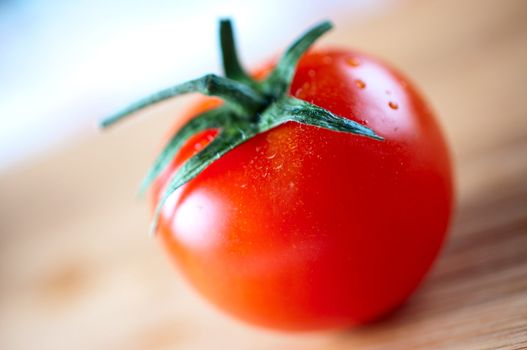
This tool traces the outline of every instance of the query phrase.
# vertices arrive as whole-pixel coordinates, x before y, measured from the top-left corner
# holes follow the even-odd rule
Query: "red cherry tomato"
[[[371,127],[384,141],[289,122],[257,136],[228,153],[174,193],[163,207],[158,230],[161,241],[186,277],[202,295],[225,311],[252,323],[277,329],[296,330],[339,328],[371,321],[391,311],[405,301],[419,284],[435,259],[444,239],[452,205],[451,167],[447,147],[431,110],[415,88],[398,72],[378,60],[354,51],[333,49],[306,53],[299,64],[289,94]],[[164,186],[180,165],[206,145],[215,136],[215,131],[205,131],[191,138],[182,149],[172,164],[154,184],[153,201],[155,205]],[[195,107],[194,114],[217,105],[217,100],[208,99]]]

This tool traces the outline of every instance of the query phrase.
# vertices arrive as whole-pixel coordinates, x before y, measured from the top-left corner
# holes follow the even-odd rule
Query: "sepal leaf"
[[[302,56],[317,39],[332,28],[332,24],[328,20],[320,23],[308,31],[299,38],[288,48],[266,80],[263,81],[261,85],[264,92],[277,98],[287,93],[295,73],[298,62]]]
[[[247,85],[231,79],[222,77],[212,74],[208,74],[203,77],[185,82],[165,89],[157,92],[130,105],[119,112],[103,120],[101,124],[102,127],[108,127],[138,111],[149,106],[171,98],[189,93],[199,93],[210,96],[215,96],[223,98],[234,111],[241,115],[249,115],[254,113],[266,105],[266,99],[263,94]]]
[[[289,121],[294,121],[303,124],[319,127],[325,129],[341,132],[346,132],[368,137],[378,140],[384,140],[371,129],[359,123],[335,114],[325,109],[305,101],[291,97],[284,97],[274,103],[260,116],[259,127],[262,131],[270,129],[283,123]]]
[[[140,194],[144,193],[152,183],[171,162],[176,155],[187,140],[194,135],[202,131],[220,128],[226,124],[230,124],[235,116],[226,106],[221,106],[214,109],[209,110],[193,118],[173,135],[156,159],[153,165],[145,177],[140,187]]]

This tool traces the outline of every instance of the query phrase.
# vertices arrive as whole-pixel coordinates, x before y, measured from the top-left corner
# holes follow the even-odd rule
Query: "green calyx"
[[[294,42],[286,51],[273,70],[264,81],[255,81],[241,66],[237,55],[231,21],[223,18],[220,22],[220,41],[225,78],[210,74],[166,89],[138,101],[119,112],[103,120],[100,126],[108,127],[142,109],[167,99],[187,93],[198,92],[205,95],[221,97],[225,103],[217,108],[207,111],[193,118],[173,135],[155,161],[141,185],[141,192],[145,191],[169,164],[188,139],[199,132],[212,129],[218,129],[218,135],[203,149],[184,163],[170,180],[155,209],[151,230],[155,233],[161,209],[168,198],[174,191],[195,177],[215,161],[244,142],[259,134],[290,121],[340,132],[345,132],[382,140],[373,130],[354,121],[336,115],[320,107],[287,95],[299,60],[307,50],[318,38],[333,27],[330,22],[322,22],[308,31]]]

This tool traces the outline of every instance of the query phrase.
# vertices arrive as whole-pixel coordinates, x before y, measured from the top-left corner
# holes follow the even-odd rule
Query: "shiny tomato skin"
[[[398,72],[376,59],[355,51],[328,49],[308,52],[300,61],[290,92],[294,96],[371,127],[384,141],[302,125],[291,122],[259,135],[231,151],[173,194],[163,208],[158,234],[168,252],[186,277],[202,295],[225,311],[253,324],[284,330],[307,330],[341,328],[374,320],[396,308],[414,291],[435,259],[444,239],[451,211],[453,195],[450,160],[445,142],[432,112],[414,87]],[[182,162],[194,154],[214,137],[216,131],[206,131],[197,135],[187,142],[170,167],[153,185],[153,203],[157,202],[160,191]],[[208,99],[196,106],[191,116],[219,103]]]

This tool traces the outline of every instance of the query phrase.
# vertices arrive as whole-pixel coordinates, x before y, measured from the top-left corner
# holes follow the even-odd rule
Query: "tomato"
[[[284,330],[304,330],[342,328],[375,320],[401,305],[417,287],[437,256],[444,239],[452,207],[453,194],[451,168],[447,146],[432,111],[414,86],[400,73],[383,62],[359,52],[342,49],[309,50],[298,63],[289,94],[372,128],[384,141],[288,122],[254,137],[230,151],[172,194],[163,207],[159,220],[158,237],[183,274],[202,295],[223,310],[253,324]],[[217,130],[206,130],[190,138],[154,184],[152,194],[154,206],[158,204],[161,192],[181,164],[206,146],[216,136]],[[208,98],[197,104],[189,118],[219,103]]]

